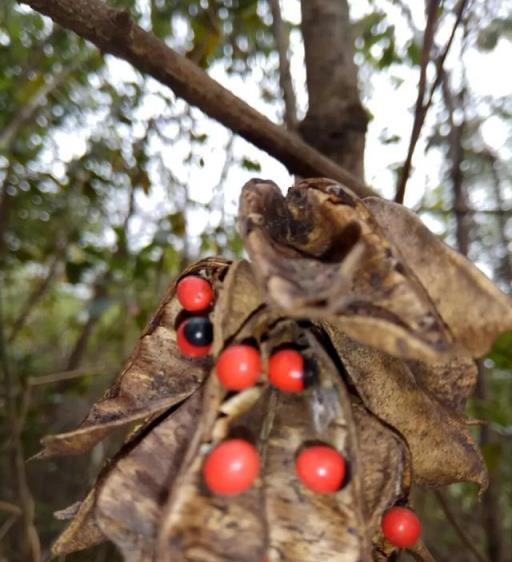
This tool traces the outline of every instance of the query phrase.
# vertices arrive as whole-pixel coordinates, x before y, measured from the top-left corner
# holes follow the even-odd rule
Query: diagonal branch
[[[455,10],[456,16],[449,38],[444,48],[439,57],[435,60],[436,76],[425,101],[425,83],[421,88],[422,80],[420,75],[420,81],[413,126],[407,154],[400,178],[395,197],[396,202],[403,203],[407,181],[411,172],[412,160],[414,152],[426,115],[432,104],[434,95],[441,82],[444,63],[452,45],[457,30],[462,20],[462,17],[468,0],[460,0]],[[426,64],[428,64],[428,59],[425,63],[422,55],[421,74],[426,73]]]
[[[406,159],[402,171],[395,199],[396,202],[403,203],[405,192],[406,183],[409,176],[415,147],[420,134],[426,113],[424,106],[424,101],[427,79],[427,67],[430,60],[430,56],[432,48],[440,0],[430,0],[421,56],[420,73],[413,125]]]
[[[353,175],[324,156],[293,134],[272,122],[210,77],[196,65],[170,48],[162,41],[136,24],[126,11],[113,10],[100,0],[19,0],[41,13],[50,17],[56,22],[92,42],[103,51],[117,56],[131,63],[135,68],[168,86],[179,96],[280,161],[292,172],[304,176],[327,176],[341,182],[361,196],[375,195],[370,188]]]

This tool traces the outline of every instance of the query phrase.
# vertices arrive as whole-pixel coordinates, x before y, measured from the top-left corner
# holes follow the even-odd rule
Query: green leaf
[[[250,159],[246,157],[244,157],[241,162],[242,167],[243,167],[249,171],[260,172],[261,170],[261,166],[259,162]]]

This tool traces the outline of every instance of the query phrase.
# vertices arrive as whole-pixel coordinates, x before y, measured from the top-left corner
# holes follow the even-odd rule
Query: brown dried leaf
[[[252,261],[254,270],[270,303],[292,317],[323,318],[336,316],[340,329],[359,341],[404,358],[438,362],[453,349],[452,335],[446,329],[425,290],[397,254],[372,214],[356,196],[336,182],[324,178],[301,181],[291,188],[284,199],[275,183],[252,179],[243,188],[240,206],[240,221],[246,247]]]
[[[78,510],[74,509],[73,519],[66,529],[59,537],[52,547],[53,556],[64,555],[91,547],[106,541],[107,537],[103,534],[97,525],[94,518],[95,491],[93,489],[80,504]],[[62,510],[61,514],[67,510]]]
[[[446,407],[462,414],[465,409],[467,400],[472,393],[477,382],[478,370],[477,365],[472,358],[462,354],[458,354],[446,362],[430,364],[414,361],[408,362],[409,368],[413,374],[419,386],[427,391]]]
[[[487,484],[487,475],[485,465],[480,452],[467,429],[465,420],[458,413],[447,407],[420,386],[405,363],[370,347],[357,343],[326,323],[326,330],[359,394],[367,408],[383,421],[397,430],[405,439],[411,451],[413,474],[416,482],[434,486],[446,485],[455,482],[473,482],[485,488]]]
[[[391,242],[426,289],[441,316],[455,337],[470,355],[478,357],[486,353],[498,335],[504,331],[512,329],[512,300],[498,289],[482,272],[463,256],[451,249],[428,230],[415,214],[402,206],[382,199],[368,198],[363,201],[370,209]]]
[[[372,540],[374,544],[381,546],[382,538],[380,524],[383,512],[392,505],[407,498],[410,488],[412,476],[411,472],[409,451],[402,437],[383,423],[366,409],[354,396],[352,402],[352,411],[355,425],[357,429],[358,451],[357,461],[360,471],[360,477],[362,484],[362,505],[364,518],[368,531],[368,535]]]
[[[110,540],[115,543],[127,561],[139,562],[152,559],[162,515],[162,508],[166,501],[174,480],[179,470],[196,427],[196,420],[200,417],[202,409],[202,393],[199,389],[176,410],[149,431],[135,447],[130,444],[122,449],[117,460],[100,480],[97,486],[96,520],[99,527]]]
[[[42,442],[45,448],[39,455],[40,458],[60,454],[77,454],[88,450],[115,428],[122,427],[142,419],[154,416],[185,399],[196,390],[211,369],[212,361],[210,357],[191,360],[181,355],[176,344],[175,324],[181,309],[175,295],[175,282],[168,290],[156,313],[146,328],[126,365],[104,398],[95,404],[77,430],[62,434],[45,437]],[[215,288],[219,285],[229,263],[221,258],[209,258],[196,263],[187,269],[182,275],[199,274],[210,280]]]

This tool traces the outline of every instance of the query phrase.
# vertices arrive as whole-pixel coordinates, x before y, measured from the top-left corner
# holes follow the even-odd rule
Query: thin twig
[[[406,184],[410,173],[414,151],[418,139],[421,131],[425,116],[424,105],[424,101],[427,79],[427,69],[431,54],[440,0],[430,0],[426,25],[424,33],[420,67],[420,72],[413,124],[407,155],[401,174],[400,179],[395,198],[395,202],[403,203],[404,199]]]
[[[10,502],[0,500],[0,511],[2,511],[10,513],[16,515],[21,515],[22,512],[20,508],[16,505]]]
[[[88,368],[83,368],[63,371],[35,377],[30,377],[27,382],[30,387],[59,383],[64,381],[71,380],[87,376],[109,375],[113,371],[110,369],[99,367],[90,367]]]
[[[462,20],[468,0],[460,0],[455,11],[456,17],[450,36],[440,56],[436,58],[435,64],[436,68],[436,76],[434,82],[431,87],[425,108],[426,112],[430,108],[433,101],[433,97],[437,89],[441,82],[442,76],[442,72],[446,58],[450,50],[457,30]]]
[[[282,18],[280,4],[280,0],[269,0],[273,21],[273,31],[279,59],[279,81],[283,96],[285,109],[285,122],[288,129],[292,131],[296,129],[297,125],[297,117],[296,100],[290,68],[289,51],[289,36]]]
[[[423,67],[424,60],[422,55],[422,64],[420,72],[420,80],[413,125],[406,158],[401,174],[395,197],[396,202],[403,203],[405,192],[407,182],[411,172],[412,160],[417,142],[427,114],[432,104],[434,94],[441,82],[443,65],[450,50],[457,30],[462,20],[462,17],[468,0],[460,0],[456,9],[456,19],[449,38],[441,54],[436,60],[436,76],[428,94],[427,100],[424,104],[425,90],[421,91],[421,77],[422,73],[427,71]],[[425,51],[425,41],[428,37],[425,37],[423,51]],[[426,34],[428,27],[428,20],[425,33]]]
[[[0,528],[0,541],[2,541],[5,536],[6,536],[10,529],[12,527],[19,517],[19,515],[15,514],[11,514],[2,525]]]
[[[478,562],[488,562],[488,560],[476,549],[471,540],[459,524],[456,518],[452,512],[448,504],[440,490],[435,490],[434,494],[440,505],[447,519],[453,527],[462,542],[471,552]]]

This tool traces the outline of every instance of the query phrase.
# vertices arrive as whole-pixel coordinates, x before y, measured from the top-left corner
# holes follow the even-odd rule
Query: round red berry
[[[235,495],[245,491],[251,486],[258,475],[260,466],[259,454],[253,445],[242,439],[229,439],[219,445],[209,453],[203,466],[203,476],[207,486],[214,493],[220,495]]]
[[[315,445],[304,448],[299,454],[296,459],[296,471],[299,477],[305,486],[315,492],[320,493],[328,493],[335,492],[340,489],[344,479],[346,471],[345,460],[341,454],[331,447],[322,445]]]
[[[257,380],[262,371],[262,367],[260,354],[257,349],[248,345],[240,344],[228,347],[221,352],[217,360],[216,367],[217,376],[222,384],[229,390],[241,390],[252,386]]]
[[[269,359],[268,374],[270,382],[276,387],[284,392],[299,392],[303,390],[305,385],[304,383],[305,365],[304,357],[298,351],[291,349],[284,349],[273,354]]]
[[[205,356],[209,353],[213,339],[213,330],[211,322],[205,317],[192,317],[182,322],[178,328],[177,333],[177,344],[180,350],[185,356],[197,358]]]
[[[176,289],[177,298],[184,309],[191,312],[203,311],[209,307],[213,299],[213,291],[210,283],[205,279],[201,277],[193,275],[189,275],[181,279],[178,283]]]
[[[413,546],[419,538],[421,533],[421,522],[415,513],[411,510],[405,507],[400,507],[396,506],[385,511],[382,517],[381,524],[382,531],[386,539],[395,546],[402,548],[407,548]]]

